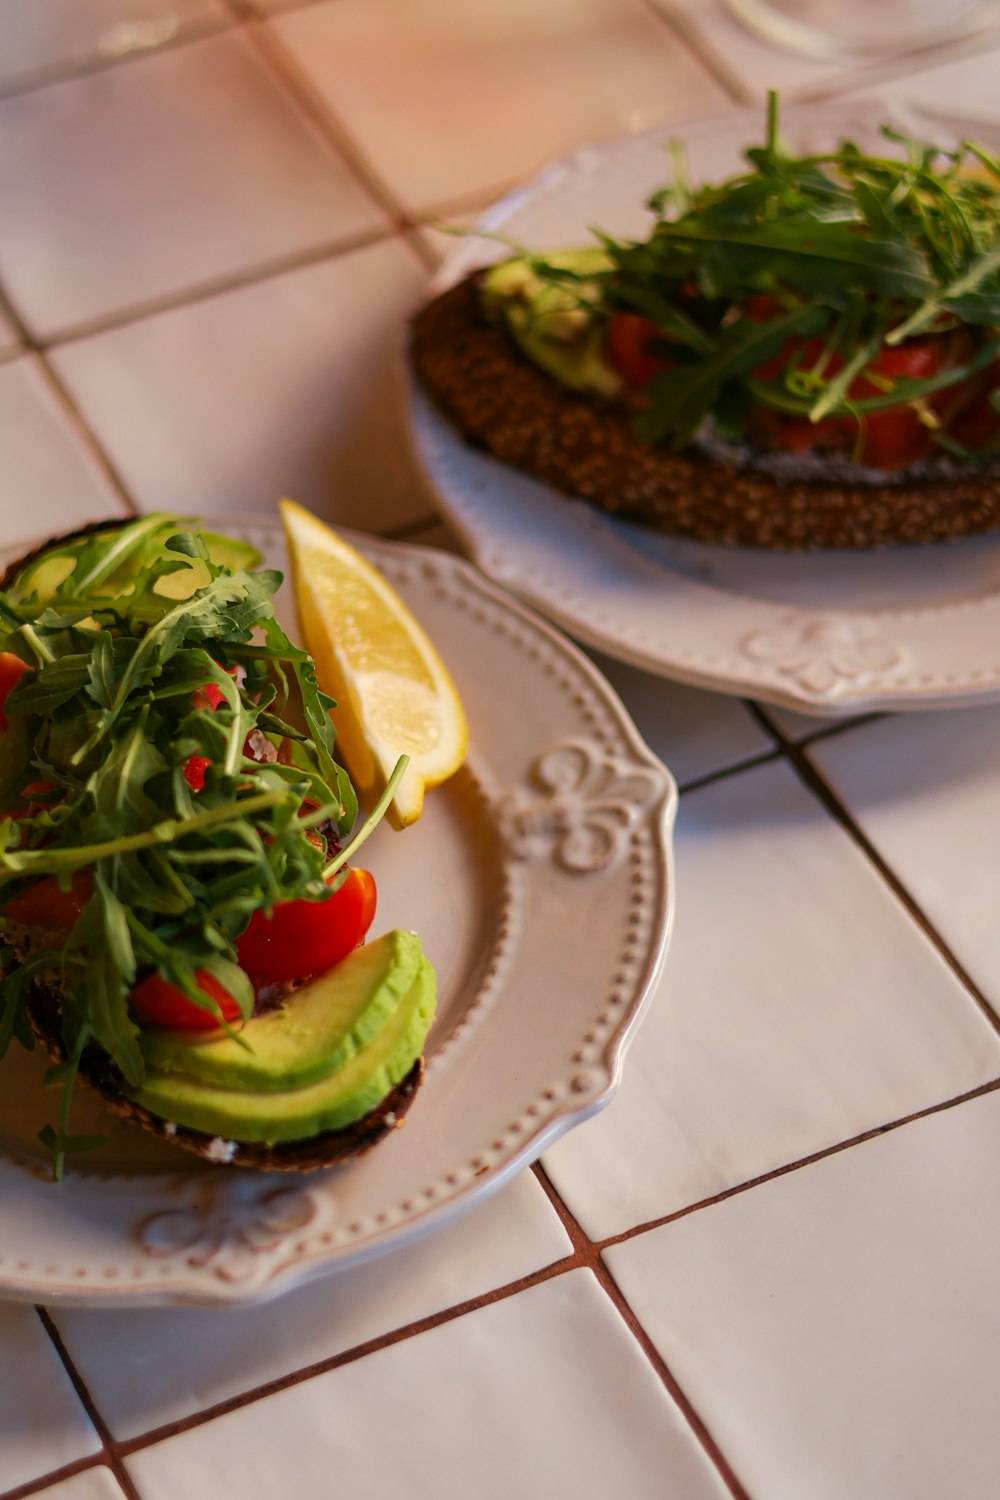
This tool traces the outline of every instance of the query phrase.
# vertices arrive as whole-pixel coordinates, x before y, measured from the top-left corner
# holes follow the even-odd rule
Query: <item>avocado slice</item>
[[[18,602],[32,599],[41,605],[49,601],[64,584],[68,593],[74,591],[70,580],[83,557],[93,558],[96,548],[105,552],[106,563],[98,581],[91,585],[92,593],[112,599],[127,593],[137,568],[149,565],[154,558],[181,561],[177,555],[167,552],[164,543],[176,532],[191,527],[187,520],[153,513],[120,526],[90,528],[40,551],[20,570],[7,591]],[[261,556],[249,543],[199,528],[211,561],[220,567],[250,569],[260,564]],[[198,559],[188,559],[189,565],[161,579],[163,596],[182,599],[209,582],[209,572]]]
[[[283,1008],[249,1019],[237,1040],[222,1033],[192,1041],[191,1033],[145,1030],[139,1037],[140,1048],[148,1068],[185,1074],[228,1088],[273,1091],[301,1088],[333,1073],[365,1046],[386,1023],[411,988],[421,962],[421,943],[414,933],[394,929],[355,950],[332,969],[292,994]]]
[[[482,286],[485,305],[502,316],[514,340],[531,361],[568,389],[613,397],[621,391],[621,380],[604,358],[604,321],[594,315],[598,277],[613,265],[605,250],[592,246],[546,256],[546,266],[571,273],[574,279],[552,280],[539,275],[530,256],[513,257],[487,270]]]
[[[151,1069],[141,1087],[126,1090],[127,1097],[160,1118],[216,1137],[269,1144],[310,1138],[322,1132],[344,1128],[369,1114],[406,1075],[420,1055],[434,1015],[436,982],[432,965],[422,955],[412,986],[384,1026],[337,1071],[304,1088],[276,1091],[229,1089],[180,1073]]]

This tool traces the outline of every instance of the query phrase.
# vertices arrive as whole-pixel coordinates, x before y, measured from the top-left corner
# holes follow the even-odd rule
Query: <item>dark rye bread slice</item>
[[[779,549],[859,548],[951,540],[1000,527],[1000,472],[974,469],[946,476],[931,474],[897,482],[782,477],[689,451],[677,452],[643,443],[635,435],[630,413],[612,404],[565,389],[522,355],[502,323],[482,316],[475,273],[434,299],[417,314],[411,329],[411,361],[423,388],[469,442],[564,494],[585,499],[605,511],[660,531],[705,542]]]
[[[109,1109],[116,1115],[140,1127],[160,1139],[218,1165],[297,1173],[315,1171],[363,1154],[401,1124],[423,1079],[424,1061],[419,1057],[407,1074],[375,1108],[350,1126],[299,1141],[267,1143],[223,1140],[161,1118],[124,1097],[120,1073],[102,1049],[92,1044],[85,1050],[79,1070],[80,1081],[99,1094]],[[55,1062],[65,1061],[60,1022],[60,992],[57,976],[38,974],[29,988],[28,1018],[36,1038]],[[129,518],[95,522],[48,540],[8,565],[0,581],[0,587],[6,588],[27,564],[54,546],[82,536],[124,525]],[[29,932],[6,930],[3,937],[23,962],[30,954],[32,943]]]

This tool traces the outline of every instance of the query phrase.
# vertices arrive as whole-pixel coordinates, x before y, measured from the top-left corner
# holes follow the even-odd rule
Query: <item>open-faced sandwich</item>
[[[845,140],[820,154],[792,155],[781,146],[772,96],[765,143],[746,152],[747,169],[719,184],[691,187],[678,160],[671,184],[649,199],[654,222],[644,241],[624,241],[599,232],[592,247],[547,254],[520,252],[447,288],[418,314],[412,332],[412,361],[422,386],[467,440],[558,490],[659,530],[713,542],[786,548],[867,546],[953,539],[1000,525],[1000,161],[975,143],[948,151],[885,131],[885,150],[875,154]]]
[[[376,910],[374,880],[350,860],[381,814],[393,784],[358,829],[355,790],[335,756],[329,700],[318,687],[312,659],[278,627],[271,601],[281,579],[244,543],[202,532],[173,517],[156,515],[90,529],[52,542],[8,570],[0,592],[0,1054],[11,1040],[40,1041],[55,1061],[50,1080],[63,1086],[59,1119],[42,1133],[60,1174],[65,1153],[94,1144],[70,1132],[70,1099],[76,1077],[97,1089],[114,1111],[216,1163],[298,1171],[329,1164],[372,1144],[401,1119],[420,1081],[422,1051],[435,1006],[435,976],[416,935],[399,929],[363,943]]]

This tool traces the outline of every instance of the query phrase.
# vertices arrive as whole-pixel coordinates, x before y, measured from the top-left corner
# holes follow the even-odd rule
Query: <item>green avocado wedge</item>
[[[434,1015],[436,983],[432,965],[422,956],[412,986],[385,1025],[336,1072],[304,1088],[264,1092],[225,1088],[179,1073],[151,1069],[142,1087],[126,1090],[127,1097],[160,1118],[223,1139],[270,1144],[300,1140],[349,1126],[373,1110],[406,1075],[420,1055]]]
[[[611,269],[610,257],[599,246],[557,253],[546,257],[547,266],[570,275],[565,281],[543,279],[533,268],[532,256],[518,256],[492,267],[484,275],[482,287],[485,304],[504,319],[510,333],[529,359],[567,388],[613,397],[621,391],[621,381],[604,356],[604,325],[595,314],[597,277]]]
[[[179,557],[166,549],[166,540],[185,527],[182,519],[155,512],[116,527],[105,527],[85,531],[44,548],[21,568],[7,590],[14,602],[33,600],[38,603],[50,602],[58,592],[75,595],[81,592],[93,598],[116,599],[128,596],[138,570],[169,559],[179,570],[163,576],[158,590],[166,597],[183,600],[208,583],[211,575],[199,559]],[[260,553],[248,543],[197,527],[212,562],[219,567],[252,569],[261,563]]]
[[[420,940],[415,934],[397,929],[374,939],[347,956],[331,970],[291,994],[283,1008],[249,1019],[238,1040],[219,1033],[206,1040],[192,1040],[190,1033],[145,1030],[140,1037],[140,1050],[149,1069],[182,1073],[227,1088],[279,1091],[304,1087],[332,1074],[369,1043],[387,1022],[412,987],[422,960]]]

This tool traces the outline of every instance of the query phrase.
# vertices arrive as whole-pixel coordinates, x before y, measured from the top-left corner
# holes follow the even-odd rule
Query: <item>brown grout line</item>
[[[372,160],[346,124],[318,90],[276,33],[265,25],[254,25],[245,33],[281,86],[299,106],[325,141],[348,167],[361,185],[387,215],[396,229],[409,232],[426,228],[424,210],[408,208],[377,170]],[[483,185],[445,201],[452,212],[483,209],[522,183],[523,177],[516,176],[491,185]],[[432,270],[438,262],[416,236],[418,252]],[[231,6],[241,4],[243,0],[226,0]],[[265,14],[259,17],[263,22],[270,18]],[[308,0],[306,8],[316,0]],[[436,209],[427,211],[433,216]]]
[[[119,329],[137,322],[217,297],[386,242],[401,233],[401,226],[392,225],[365,231],[334,241],[329,241],[168,293],[120,308],[82,323],[63,328],[38,341],[36,347],[43,349],[56,348]]]
[[[0,286],[0,311],[15,330],[22,353],[33,356],[52,393],[80,441],[87,450],[121,503],[128,515],[137,514],[137,508],[122,478],[46,356],[45,349],[34,338],[12,304],[4,289]]]
[[[102,472],[106,480],[129,515],[137,515],[139,510],[117,468],[108,455],[61,380],[42,352],[36,354],[41,370],[54,395],[62,407],[64,415]]]
[[[141,1500],[120,1459],[118,1448],[80,1373],[77,1369],[49,1312],[44,1307],[37,1307],[36,1311],[64,1367],[80,1401],[83,1406],[101,1441],[103,1451],[101,1460],[112,1472],[128,1500]]]
[[[749,702],[749,707],[762,725],[780,741],[780,751],[800,780],[859,849],[975,1002],[994,1030],[1000,1031],[1000,1014],[987,999],[915,898],[810,759],[808,753],[809,747],[861,726],[888,717],[883,713],[874,713],[820,730],[800,742],[790,741],[776,724],[772,725],[763,707]]]
[[[659,1377],[732,1496],[732,1500],[751,1500],[713,1436],[711,1431],[690,1401],[682,1387],[636,1317],[603,1259],[598,1255],[594,1271],[603,1289],[612,1302]]]
[[[220,15],[186,23],[171,36],[153,45],[136,47],[118,55],[106,55],[98,51],[24,73],[0,83],[0,101],[21,97],[51,86],[100,74],[120,66],[213,37],[235,28],[237,21]]]
[[[51,1487],[82,1473],[101,1467],[106,1467],[104,1453],[98,1453],[62,1466],[0,1493],[0,1500],[23,1500],[27,1497],[46,1491]]]
[[[886,711],[877,710],[862,712],[850,717],[833,720],[816,720],[817,728],[795,738],[789,737],[774,718],[767,703],[747,700],[745,704],[762,727],[786,749],[796,745],[803,746],[829,739],[867,724],[876,722],[888,716]]]
[[[404,1342],[487,1306],[512,1298],[528,1288],[544,1283],[580,1266],[582,1262],[575,1253],[521,1278],[368,1340],[341,1352],[260,1384],[175,1421],[113,1445],[117,1454],[126,1457],[169,1438],[203,1426],[212,1421],[378,1352]],[[0,1495],[0,1500],[9,1500],[8,1496]]]
[[[435,271],[440,259],[423,240],[419,231],[433,227],[432,219],[447,211],[454,213],[481,211],[518,185],[522,179],[514,176],[491,186],[481,186],[446,201],[446,206],[425,211],[409,207],[401,201],[346,125],[319,92],[274,31],[263,26],[256,26],[247,31],[248,38],[283,89],[290,95],[321,135],[389,219],[393,229],[401,234],[426,271]],[[249,0],[226,0],[242,14],[257,15],[252,9],[244,13],[243,7]],[[306,0],[297,9],[308,8],[319,0]],[[270,17],[262,12],[257,19],[265,21]]]
[[[321,138],[397,228],[408,222],[405,208],[365,154],[348,129],[301,68],[273,29],[262,23],[256,23],[246,29],[247,40],[279,86],[292,98]]]
[[[750,1500],[696,1409],[692,1405],[666,1363],[639,1322],[602,1258],[601,1249],[588,1236],[560,1196],[542,1166],[536,1162],[532,1170],[570,1237],[576,1252],[576,1260],[581,1267],[591,1270],[646,1356],[708,1457],[717,1469],[734,1500]]]
[[[955,976],[970,994],[994,1029],[1000,1032],[1000,1016],[985,996],[914,897],[808,757],[807,748],[790,744],[784,752],[800,779],[859,848],[939,954]]]
[[[1000,1077],[951,1098],[925,1107],[789,1162],[663,1216],[632,1227],[597,1243],[601,1253],[610,1248],[724,1202],[849,1150],[884,1135],[890,1134],[910,1124],[957,1107],[992,1093],[1000,1092]]]
[[[682,794],[687,794],[712,785],[731,776],[783,759],[783,752],[780,746],[748,756],[734,763],[693,777],[686,781],[678,783],[678,791]]]
[[[756,97],[729,67],[725,60],[703,37],[695,24],[668,0],[643,0],[646,9],[667,26],[702,65],[705,69],[735,103],[743,105],[755,103]]]

